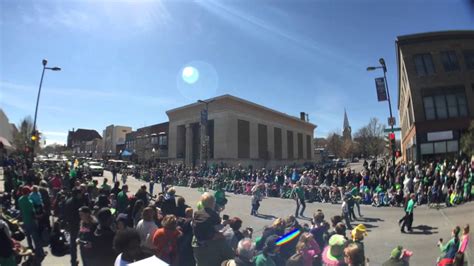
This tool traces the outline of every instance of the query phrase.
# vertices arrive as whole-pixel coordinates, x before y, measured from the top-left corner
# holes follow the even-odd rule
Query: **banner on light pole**
[[[376,78],[375,81],[377,93],[377,97],[379,102],[381,101],[385,101],[388,99],[386,90],[385,81],[383,77],[379,77],[381,78]]]

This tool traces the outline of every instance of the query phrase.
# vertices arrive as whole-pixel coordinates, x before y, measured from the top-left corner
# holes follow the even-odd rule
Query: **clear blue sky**
[[[50,66],[61,66],[62,72],[46,72],[38,117],[38,128],[46,134],[48,142],[64,142],[68,128],[93,128],[101,132],[109,124],[129,125],[135,128],[168,120],[165,111],[197,100],[228,93],[295,116],[301,111],[309,112],[310,121],[317,124],[316,136],[321,137],[336,129],[342,130],[344,106],[348,112],[349,120],[354,131],[368,122],[369,118],[375,116],[385,123],[388,112],[387,103],[377,103],[373,79],[382,73],[366,72],[366,67],[377,63],[379,57],[384,57],[388,65],[389,86],[395,107],[397,94],[395,40],[398,35],[430,31],[474,28],[474,14],[466,1],[458,0],[375,0],[341,1],[337,0],[235,1],[27,1],[5,0],[0,2],[0,105],[12,122],[17,123],[27,115],[33,116],[37,90],[41,72],[41,60],[47,57]],[[198,81],[190,85],[183,80],[182,74],[185,66],[193,66],[199,73]],[[195,80],[197,72],[187,72],[188,78]]]

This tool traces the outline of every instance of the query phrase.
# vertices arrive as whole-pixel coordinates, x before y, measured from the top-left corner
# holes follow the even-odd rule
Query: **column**
[[[191,124],[186,124],[185,129],[186,127],[186,134],[185,155],[185,162],[186,166],[192,166],[193,150],[193,133]]]

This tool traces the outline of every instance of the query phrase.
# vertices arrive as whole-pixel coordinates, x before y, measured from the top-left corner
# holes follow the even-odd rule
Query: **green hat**
[[[400,258],[402,254],[403,247],[401,246],[399,246],[395,248],[391,251],[391,253],[390,257],[396,259],[400,259]]]

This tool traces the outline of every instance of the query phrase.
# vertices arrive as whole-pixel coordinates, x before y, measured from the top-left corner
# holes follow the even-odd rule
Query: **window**
[[[306,138],[306,159],[310,160],[312,159],[312,155],[311,142],[312,140],[310,135],[307,135]]]
[[[443,119],[447,118],[447,110],[446,103],[444,95],[436,95],[435,98],[436,114],[438,119]]]
[[[447,95],[446,97],[448,109],[449,116],[450,118],[457,117],[459,116],[458,111],[456,96],[457,95]]]
[[[274,131],[274,158],[277,159],[282,159],[282,132],[281,128],[276,128],[275,126]]]
[[[456,96],[457,101],[457,105],[459,109],[459,115],[460,117],[464,117],[468,116],[467,105],[466,98],[464,94],[462,93],[458,93]]]
[[[293,132],[291,131],[287,131],[287,158],[290,160],[294,159],[294,153]]]
[[[450,140],[452,141],[447,141],[447,152],[458,152],[458,141],[456,140]]]
[[[168,144],[167,141],[167,136],[165,135],[160,135],[159,138],[159,145],[162,146],[166,146]]]
[[[297,137],[298,151],[298,159],[303,159],[303,137],[302,133],[297,133]]]
[[[467,50],[462,53],[464,53],[464,57],[467,70],[468,69],[474,69],[474,50]]]
[[[465,94],[463,93],[450,93],[448,94],[440,94],[431,96],[427,96],[423,97],[423,101],[425,113],[426,120],[430,120],[451,118],[464,117],[468,116],[467,104]]]
[[[424,97],[423,100],[424,105],[425,115],[426,120],[434,120],[436,117],[434,104],[433,99],[433,97],[429,96],[431,97]]]
[[[420,146],[420,151],[422,155],[427,154],[433,154],[434,150],[433,149],[433,143],[422,143]]]
[[[445,70],[447,72],[459,70],[459,64],[456,55],[455,51],[444,51],[442,52],[441,53],[441,60]]]
[[[423,76],[430,75],[435,73],[435,69],[433,63],[431,54],[419,54],[414,56],[415,65],[418,76]]]
[[[434,142],[434,152],[435,154],[446,153],[446,141],[443,141],[439,142]]]
[[[269,159],[268,156],[268,143],[267,126],[262,124],[258,124],[258,153],[259,159]]]

